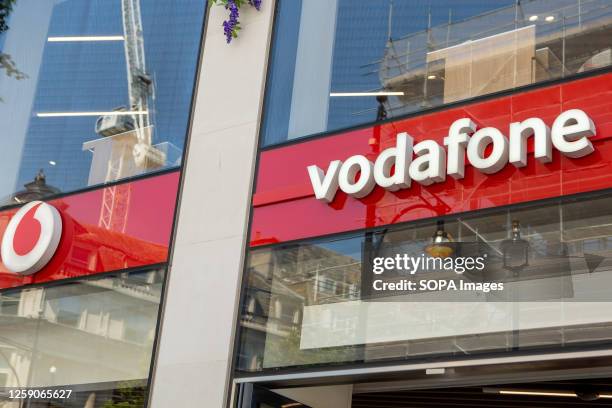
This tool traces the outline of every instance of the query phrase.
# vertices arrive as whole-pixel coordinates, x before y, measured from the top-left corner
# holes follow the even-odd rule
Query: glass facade
[[[237,369],[246,373],[301,366],[414,359],[423,357],[464,356],[487,352],[505,352],[538,348],[568,347],[612,340],[612,297],[608,290],[612,269],[608,256],[612,250],[612,193],[603,192],[592,195],[557,199],[544,203],[535,203],[383,228],[372,231],[339,235],[331,238],[310,239],[296,244],[281,244],[251,250],[247,263],[246,287],[243,294],[240,322],[240,351]],[[460,296],[450,295],[442,288],[428,288],[415,293],[389,293],[371,299],[362,280],[371,277],[371,269],[361,264],[373,247],[376,255],[408,254],[414,257],[437,250],[454,251],[453,257],[466,256],[473,252],[487,257],[486,267],[482,273],[465,273],[460,277],[474,283],[491,282],[504,283],[504,292],[467,293]],[[432,248],[432,236],[441,235],[440,230],[452,242]],[[396,281],[412,276],[405,272],[397,274]],[[460,278],[451,270],[445,277]]]
[[[140,407],[144,404],[157,323],[164,269],[130,273],[121,273],[57,283],[49,286],[24,288],[0,292],[0,324],[2,334],[0,338],[0,406],[12,407],[19,403],[11,393],[24,388],[47,390],[71,389],[70,398],[30,398],[29,406],[36,406],[37,401],[46,401],[58,407],[89,406],[94,407]]]
[[[0,139],[4,142],[0,154],[0,206],[14,204],[62,192],[66,192],[180,165],[188,123],[204,14],[205,2],[197,0],[162,1],[92,0],[20,0],[15,2],[4,2],[0,32]]]
[[[206,4],[200,0],[13,0],[0,2],[0,186],[0,208],[19,205],[34,200],[45,200],[61,217],[59,244],[39,270],[27,276],[15,273],[0,261],[0,407],[145,407],[171,235],[183,151],[189,124]],[[15,236],[6,232],[19,208],[5,208],[0,215],[0,238],[10,237],[7,245],[17,245]],[[17,229],[31,235],[49,233],[44,224],[28,231],[19,217]],[[117,183],[141,175],[155,176]]]
[[[239,325],[238,375],[350,364],[454,358],[484,354],[498,356],[530,350],[564,350],[612,342],[612,299],[607,290],[612,265],[607,259],[612,247],[612,194],[607,185],[579,190],[562,189],[541,202],[521,188],[547,189],[546,174],[566,182],[591,165],[606,169],[605,157],[593,158],[588,165],[571,163],[516,169],[518,180],[513,184],[509,171],[451,180],[451,187],[460,189],[479,179],[475,191],[486,184],[520,200],[503,202],[487,196],[467,205],[471,194],[459,195],[448,201],[463,207],[453,215],[436,207],[445,205],[445,190],[425,184],[395,191],[375,187],[370,196],[338,194],[332,203],[316,202],[305,174],[309,164],[328,165],[327,156],[340,160],[358,152],[373,162],[382,127],[365,128],[369,124],[386,120],[387,137],[393,140],[404,128],[420,141],[439,137],[440,121],[470,117],[479,127],[502,126],[534,116],[558,115],[565,97],[577,96],[564,107],[601,112],[597,100],[587,100],[588,90],[556,93],[551,87],[568,84],[586,71],[598,76],[607,93],[606,68],[612,65],[612,6],[601,0],[461,1],[302,1],[278,0],[261,133],[262,140],[252,214],[251,247],[248,251]],[[424,278],[464,285],[500,284],[504,291],[484,290],[449,294],[442,286],[421,287],[416,291],[372,292],[374,259],[398,255],[427,260],[446,258],[456,261],[470,256],[485,259],[486,268],[474,273],[439,267]],[[399,285],[417,277],[398,267],[385,270],[382,282]],[[277,148],[275,144],[327,133],[341,133],[345,133]],[[607,121],[597,117],[601,154],[606,150]],[[541,96],[532,102],[524,87],[557,80],[560,84],[535,87]],[[523,97],[518,104],[494,95],[514,90]],[[276,228],[281,211],[302,217]],[[283,160],[297,161],[278,177],[272,177]],[[282,235],[297,225],[309,233]],[[408,115],[415,118],[408,126],[398,119]],[[335,221],[341,225],[334,231],[325,229]],[[486,101],[463,103],[490,94]],[[410,211],[411,219],[393,221]],[[435,107],[440,112],[424,115]],[[395,205],[407,204],[400,212]]]
[[[392,118],[460,101],[541,82],[571,77],[581,73],[609,66],[612,62],[612,8],[608,0],[535,0],[527,1],[503,0],[421,1],[315,0],[311,1],[279,0],[268,81],[263,128],[263,145],[271,145],[302,137]]]

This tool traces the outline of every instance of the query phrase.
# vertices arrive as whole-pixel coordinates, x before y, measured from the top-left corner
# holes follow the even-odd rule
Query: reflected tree
[[[26,79],[27,75],[18,69],[15,63],[10,55],[1,51],[0,49],[0,69],[4,70],[7,76],[14,78],[18,80]],[[8,18],[17,0],[0,0],[0,35],[9,30]],[[0,101],[2,101],[1,97]]]
[[[7,23],[8,17],[16,1],[17,0],[0,0],[0,33],[7,31],[9,27]]]
[[[141,408],[145,406],[145,401],[146,387],[134,387],[127,385],[123,388],[116,389],[113,397],[111,401],[106,401],[102,406],[102,408]]]

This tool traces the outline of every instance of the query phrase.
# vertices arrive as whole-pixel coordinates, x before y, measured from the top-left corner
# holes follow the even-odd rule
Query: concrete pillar
[[[176,232],[163,310],[161,333],[155,365],[149,407],[156,408],[179,406],[224,407],[228,390],[227,381],[231,368],[232,347],[243,261],[252,181],[254,171],[260,112],[262,103],[269,42],[271,32],[274,1],[265,0],[259,12],[247,5],[239,12],[242,27],[239,38],[227,45],[223,33],[222,22],[228,15],[223,7],[213,6],[208,17],[203,55],[191,134],[189,143]]]

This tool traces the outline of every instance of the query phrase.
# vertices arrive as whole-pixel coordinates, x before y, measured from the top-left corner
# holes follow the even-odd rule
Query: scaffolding
[[[403,92],[403,96],[391,96],[385,104],[388,116],[395,116],[433,106],[542,81],[559,78],[612,64],[612,3],[608,0],[519,0],[512,6],[499,9],[453,23],[450,12],[448,24],[432,27],[430,17],[427,29],[395,39],[391,37],[392,6],[389,13],[389,36],[382,58],[362,67],[365,75],[377,75],[382,86],[377,90]]]

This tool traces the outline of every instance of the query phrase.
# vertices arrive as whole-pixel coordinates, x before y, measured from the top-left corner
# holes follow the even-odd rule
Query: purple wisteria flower
[[[225,6],[226,9],[229,9],[230,12],[229,19],[223,22],[224,32],[226,39],[227,43],[230,43],[233,38],[237,37],[237,32],[240,28],[240,24],[238,20],[239,16],[239,10],[235,0],[228,0]]]
[[[247,3],[259,11],[263,0],[210,0],[210,4],[216,4],[223,5],[227,11],[229,9],[229,18],[222,23],[224,34],[226,38],[226,42],[229,44],[233,38],[237,38],[239,29],[241,29],[239,19],[239,8],[248,1]]]

